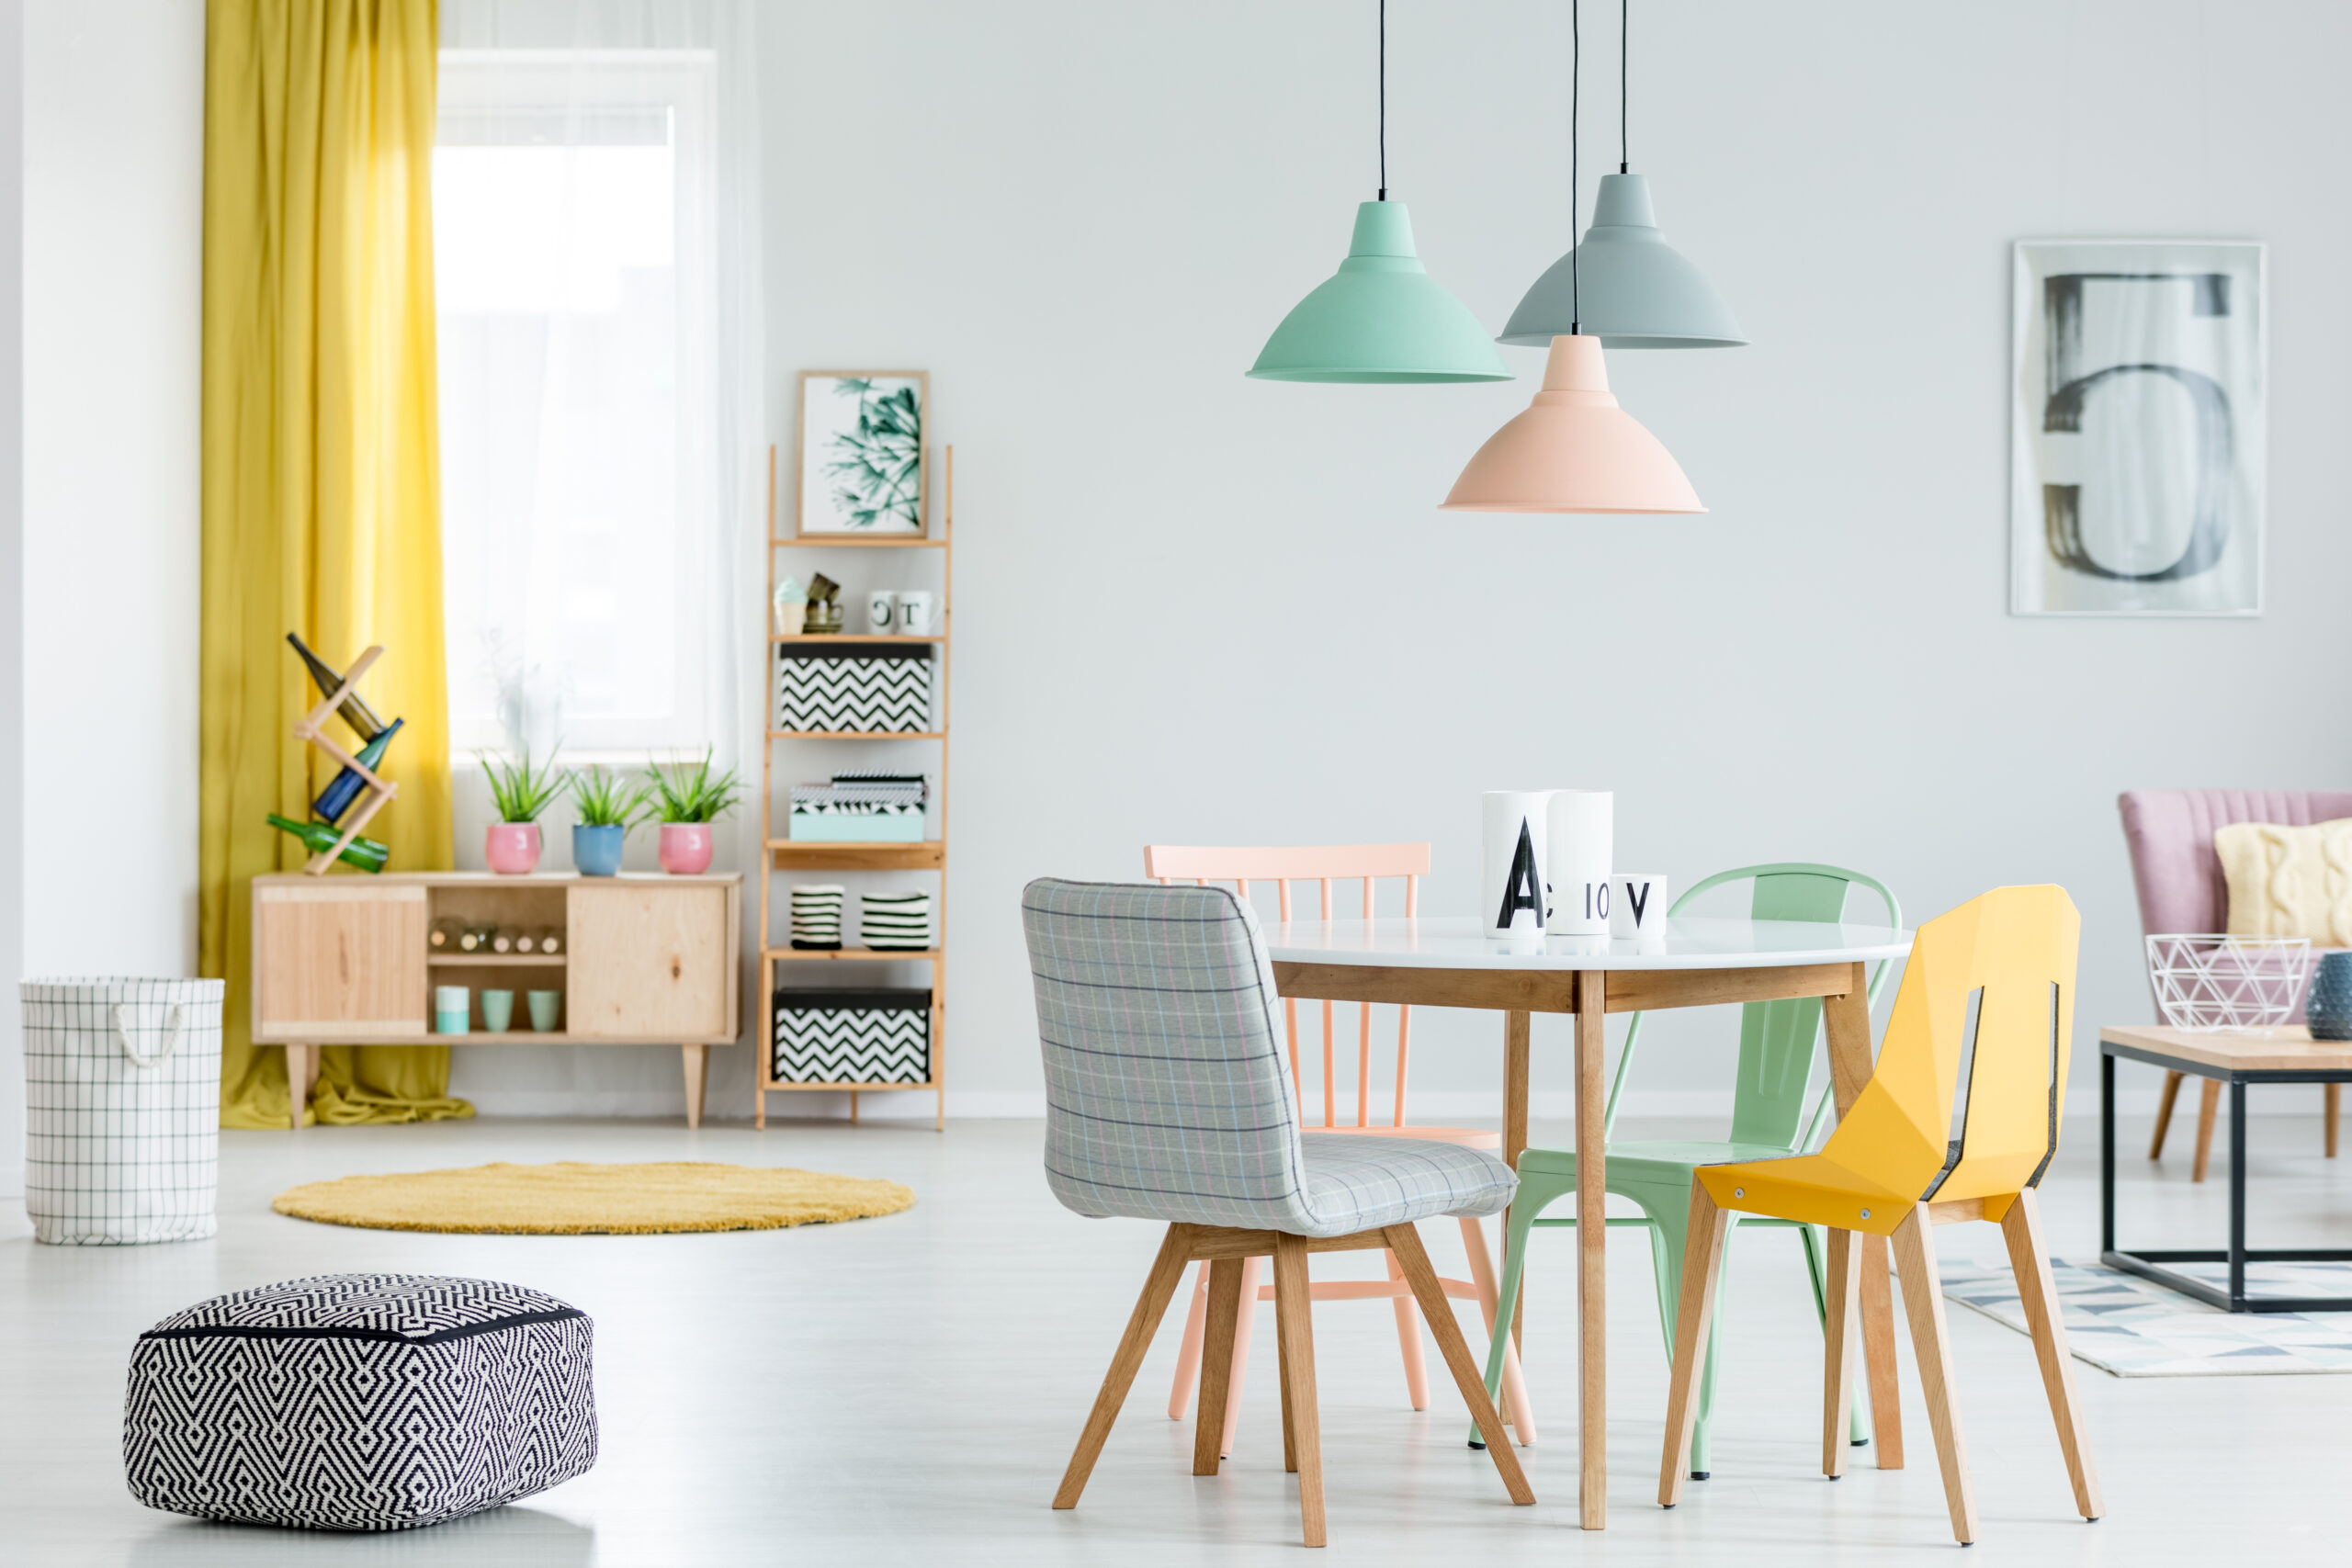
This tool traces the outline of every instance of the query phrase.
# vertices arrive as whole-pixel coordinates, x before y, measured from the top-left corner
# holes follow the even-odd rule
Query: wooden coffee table
[[[2155,1026],[2109,1026],[2101,1029],[2101,1261],[2109,1267],[2132,1272],[2227,1312],[2274,1313],[2352,1310],[2352,1296],[2299,1297],[2247,1296],[2245,1269],[2251,1261],[2352,1261],[2352,1248],[2249,1248],[2246,1245],[2246,1090],[2249,1085],[2352,1083],[2352,1042],[2313,1042],[2302,1025],[2260,1031],[2193,1032]],[[2115,1065],[2120,1058],[2222,1082],[2228,1086],[2230,1123],[2229,1242],[2227,1249],[2120,1250],[2115,1240]],[[2226,1290],[2165,1266],[2177,1263],[2220,1261],[2229,1264]]]

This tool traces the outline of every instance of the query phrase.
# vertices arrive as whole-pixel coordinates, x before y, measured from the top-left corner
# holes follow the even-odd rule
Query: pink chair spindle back
[[[1293,883],[1312,882],[1317,884],[1319,919],[1334,919],[1333,884],[1347,881],[1361,882],[1363,919],[1375,917],[1375,878],[1396,876],[1404,878],[1404,916],[1418,914],[1418,883],[1429,869],[1429,844],[1400,844],[1302,847],[1218,847],[1149,845],[1145,849],[1147,874],[1165,885],[1178,881],[1233,883],[1240,898],[1250,899],[1251,882],[1272,882],[1276,887],[1279,919],[1294,919]],[[1367,1127],[1372,1082],[1372,1004],[1360,1002],[1354,1125]],[[1322,1127],[1336,1127],[1335,1002],[1322,1000]],[[1406,1126],[1406,1087],[1409,1045],[1409,1007],[1399,1007],[1391,1125]],[[1297,999],[1284,998],[1285,1024],[1295,1088],[1305,1097],[1300,1073]]]

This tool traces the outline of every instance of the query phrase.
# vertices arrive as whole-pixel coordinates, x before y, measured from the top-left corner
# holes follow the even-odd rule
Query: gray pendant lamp
[[[1277,326],[1248,375],[1261,379],[1331,383],[1419,383],[1495,381],[1512,379],[1478,319],[1428,274],[1417,255],[1405,205],[1386,199],[1385,145],[1385,6],[1380,10],[1380,183],[1377,200],[1359,204],[1350,253],[1334,276],[1309,293]]]
[[[1745,345],[1748,341],[1721,298],[1696,266],[1668,244],[1657,226],[1645,178],[1630,174],[1624,87],[1629,80],[1625,30],[1630,0],[1621,9],[1621,171],[1600,178],[1593,222],[1581,242],[1581,325],[1610,348],[1699,348]],[[1565,255],[1538,278],[1521,301],[1498,341],[1510,345],[1548,347],[1554,336],[1566,333],[1577,309],[1571,258]]]

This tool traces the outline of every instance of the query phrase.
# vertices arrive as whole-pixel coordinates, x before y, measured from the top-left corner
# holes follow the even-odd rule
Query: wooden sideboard
[[[264,874],[253,882],[252,1036],[255,1043],[284,1046],[297,1106],[309,1104],[322,1044],[445,1043],[453,1045],[675,1043],[682,1047],[688,1126],[701,1122],[708,1047],[738,1042],[741,875],[501,875],[482,871],[354,875]],[[556,954],[464,953],[431,949],[427,932],[444,918],[514,929],[562,931],[566,940]],[[433,988],[459,984],[515,992],[512,1031],[481,1032],[477,994],[473,1032],[440,1035],[432,1029]],[[525,992],[536,989],[564,993],[557,1031],[530,1031]]]

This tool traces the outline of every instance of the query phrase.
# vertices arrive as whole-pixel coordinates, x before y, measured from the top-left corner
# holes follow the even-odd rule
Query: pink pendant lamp
[[[1678,463],[1657,438],[1622,409],[1609,389],[1600,339],[1589,333],[1554,337],[1542,388],[1530,407],[1493,434],[1466,465],[1441,510],[1510,513],[1695,513],[1705,511]]]
[[[1583,333],[1573,304],[1570,333],[1552,337],[1544,383],[1529,409],[1505,424],[1475,454],[1440,509],[1464,512],[1653,514],[1704,513],[1705,509],[1674,458],[1648,431],[1621,409],[1609,389],[1600,337]],[[1572,53],[1571,190],[1576,188],[1576,109],[1579,61]],[[1571,300],[1577,299],[1577,242],[1571,238]],[[1576,10],[1572,4],[1572,40],[1577,39]]]

